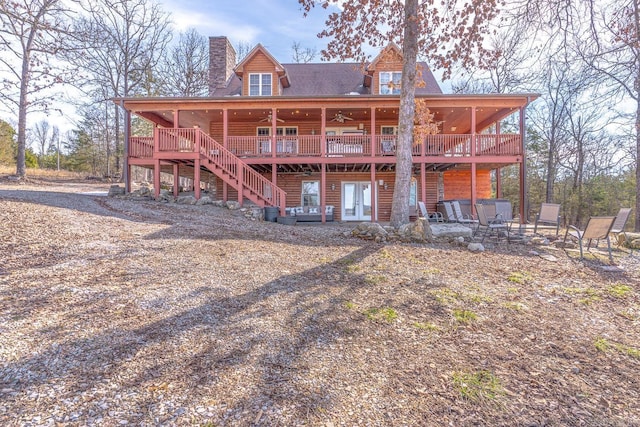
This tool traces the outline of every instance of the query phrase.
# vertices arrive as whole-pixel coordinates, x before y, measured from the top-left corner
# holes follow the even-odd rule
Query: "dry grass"
[[[615,250],[616,263],[623,271],[606,271],[601,261],[578,262],[573,253],[537,247],[536,252],[553,252],[555,263],[532,254],[531,247],[516,244],[499,246],[478,255],[450,245],[380,245],[344,237],[347,226],[294,226],[251,222],[227,210],[203,206],[181,206],[84,196],[68,193],[96,188],[88,184],[34,186],[0,183],[0,425],[177,425],[442,426],[629,426],[640,425],[640,398],[638,386],[640,327],[640,275],[637,256]]]
[[[57,170],[33,168],[27,168],[26,173],[27,178],[67,179],[84,179],[88,174],[86,173],[72,172],[64,170],[57,171]],[[16,171],[16,166],[6,166],[0,165],[0,176],[7,175],[15,175]]]

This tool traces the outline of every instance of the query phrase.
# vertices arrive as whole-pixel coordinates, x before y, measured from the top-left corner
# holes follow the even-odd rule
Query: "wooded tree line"
[[[505,11],[502,16],[510,25],[503,26],[489,39],[490,49],[499,53],[490,69],[474,71],[455,81],[453,88],[458,93],[498,92],[537,92],[542,96],[528,108],[527,127],[527,163],[530,206],[534,207],[545,201],[562,203],[564,220],[572,224],[584,224],[589,215],[613,215],[621,207],[634,207],[638,212],[638,158],[640,154],[639,124],[640,114],[640,73],[639,0],[629,0],[622,2],[592,1],[573,2],[568,1],[530,2]],[[517,201],[517,171],[506,169],[502,171],[505,193]],[[635,228],[640,226],[636,215]]]
[[[638,206],[640,135],[640,83],[639,0],[610,1],[552,0],[508,0],[502,8],[497,2],[473,0],[457,13],[444,13],[441,1],[393,0],[384,12],[376,10],[373,0],[347,0],[341,11],[329,16],[324,36],[329,38],[323,57],[362,60],[367,56],[362,43],[368,41],[379,47],[391,40],[404,45],[405,55],[413,37],[417,59],[423,59],[452,79],[452,90],[459,93],[512,92],[537,92],[542,96],[528,108],[527,129],[529,199],[533,208],[542,201],[562,202],[569,222],[576,223],[589,215],[614,213],[618,206]],[[15,115],[16,126],[0,123],[0,162],[17,159],[17,173],[24,176],[26,159],[40,167],[58,167],[100,175],[121,175],[123,127],[122,111],[110,101],[113,97],[140,96],[206,96],[208,84],[208,38],[193,30],[173,35],[168,14],[153,0],[89,0],[81,3],[82,9],[69,9],[61,0],[0,1],[0,43],[7,54],[0,55],[1,81],[0,101]],[[60,95],[51,89],[69,84],[81,92],[73,102],[82,119],[75,130],[61,136],[53,122],[27,123],[27,112],[51,111],[52,97]],[[517,201],[517,171],[505,167],[501,172],[504,195]],[[305,62],[315,59],[316,51],[293,42],[292,61]],[[299,0],[306,10],[336,1]],[[240,59],[252,47],[242,41],[237,47]],[[451,11],[464,6],[453,1],[446,3]],[[406,22],[418,24],[411,35]],[[500,125],[505,132],[512,124],[506,121]],[[145,124],[136,121],[134,131]],[[636,219],[635,228],[640,230],[640,220]]]

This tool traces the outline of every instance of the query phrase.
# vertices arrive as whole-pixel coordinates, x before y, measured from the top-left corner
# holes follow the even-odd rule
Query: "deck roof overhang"
[[[307,121],[317,123],[322,121],[321,109],[325,109],[327,123],[339,112],[349,117],[353,123],[369,122],[374,108],[377,121],[397,121],[400,99],[397,95],[382,96],[378,95],[347,95],[341,96],[289,97],[281,96],[259,97],[185,97],[113,98],[115,102],[132,113],[163,127],[174,127],[174,112],[178,111],[178,127],[191,127],[198,126],[206,130],[211,122],[222,121],[224,109],[230,122],[256,126],[270,126],[262,120],[275,109],[276,117],[282,120],[280,126],[289,122],[293,124]],[[476,121],[476,133],[518,111],[540,95],[532,93],[519,94],[463,95],[440,94],[415,96],[424,100],[435,115],[435,120],[441,123],[441,132],[449,134],[462,134],[471,132],[471,111],[475,107]]]

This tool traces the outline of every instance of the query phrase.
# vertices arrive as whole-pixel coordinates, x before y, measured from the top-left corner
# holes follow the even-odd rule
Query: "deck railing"
[[[523,155],[520,135],[516,134],[478,134],[476,137],[476,155],[480,156],[487,155],[492,155],[496,156],[505,155]]]
[[[158,140],[158,151],[162,152],[166,151],[175,152],[192,152],[196,150],[195,145],[196,133],[201,131],[195,128],[166,128],[164,129],[156,128]]]
[[[153,158],[154,138],[152,137],[131,137],[129,140],[129,156],[139,158]]]
[[[262,202],[269,205],[279,207],[283,214],[286,202],[286,193],[261,175],[235,155],[216,141],[210,136],[199,129],[185,128],[177,129],[156,129],[157,136],[163,151],[186,151],[188,147],[193,151],[198,152],[211,162],[214,168],[230,178],[243,198],[245,189],[249,191],[248,197],[254,195]],[[175,150],[176,147],[184,149]]]
[[[304,135],[278,136],[274,138],[269,136],[228,136],[226,148],[232,155],[243,158],[316,157],[332,157],[395,156],[397,143],[397,135],[352,135],[326,136],[323,150],[322,145],[323,138],[318,135]],[[412,156],[470,157],[472,153],[472,144],[473,136],[469,134],[438,134],[426,136],[423,142],[414,144],[412,148]],[[513,156],[522,155],[522,143],[520,134],[475,134],[475,156]],[[180,152],[196,151],[196,134],[207,135],[199,129],[189,128],[179,129],[159,129],[156,136],[158,141],[157,152],[171,151]],[[136,157],[152,157],[153,137],[131,137],[129,155]],[[275,143],[275,156],[273,151]]]

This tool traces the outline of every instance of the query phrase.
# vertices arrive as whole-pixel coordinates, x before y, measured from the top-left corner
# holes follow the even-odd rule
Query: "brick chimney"
[[[223,36],[209,37],[209,94],[214,96],[215,88],[226,87],[228,80],[232,76],[234,68],[236,64],[236,54],[235,50],[227,38]]]

